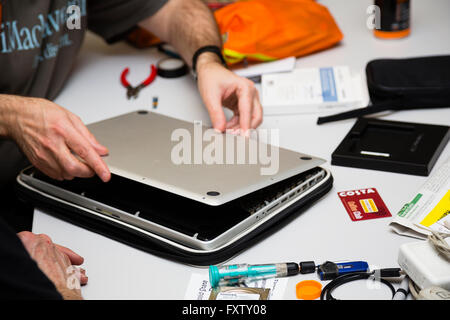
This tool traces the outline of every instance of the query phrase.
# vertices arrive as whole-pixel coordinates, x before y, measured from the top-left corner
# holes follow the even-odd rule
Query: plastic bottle
[[[411,33],[410,18],[410,0],[375,0],[375,5],[378,6],[380,15],[380,28],[374,30],[375,36],[382,39],[397,39],[407,37]]]

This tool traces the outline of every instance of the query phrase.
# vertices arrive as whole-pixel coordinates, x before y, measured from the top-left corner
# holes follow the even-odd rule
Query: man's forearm
[[[178,0],[178,9],[174,11],[174,16],[171,20],[169,35],[171,43],[176,46],[180,53],[188,64],[192,66],[192,58],[196,50],[201,47],[209,45],[216,45],[221,47],[222,43],[220,33],[213,15],[209,8],[201,0]],[[209,54],[211,59],[217,59],[217,55]],[[207,53],[201,56],[207,56]]]
[[[158,13],[141,23],[140,26],[145,28],[150,31],[163,40],[173,45],[177,51],[190,66],[192,66],[192,58],[196,50],[201,47],[209,45],[216,45],[221,47],[222,43],[219,30],[211,10],[200,0],[170,0],[168,4],[161,9]],[[220,62],[220,60],[215,54],[209,53],[204,53],[198,61],[199,66],[203,63],[210,61],[215,61]]]
[[[214,53],[208,51],[199,55],[196,63],[197,87],[210,116],[213,128],[223,133],[226,129],[233,130],[241,130],[241,134],[247,135],[249,129],[255,129],[261,124],[263,113],[258,94],[253,82],[237,75],[223,66],[220,57]],[[201,0],[171,0],[155,14],[143,21],[140,26],[153,33],[162,40],[170,43],[192,68],[194,54],[201,47],[214,45],[220,47],[222,46],[221,35],[213,14]],[[233,116],[228,122],[223,109],[225,107],[233,111]]]
[[[10,136],[10,127],[13,121],[16,116],[16,112],[21,103],[20,102],[23,98],[19,96],[0,94],[0,137]]]

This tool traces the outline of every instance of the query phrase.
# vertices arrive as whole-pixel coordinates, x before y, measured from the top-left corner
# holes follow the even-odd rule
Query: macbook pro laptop
[[[278,147],[269,143],[277,134],[276,130],[267,133],[265,142],[254,138],[213,132],[198,122],[191,123],[147,111],[137,111],[88,125],[89,129],[100,143],[108,147],[109,155],[104,158],[112,173],[111,181],[105,184],[97,177],[86,179],[77,178],[70,181],[55,181],[32,167],[23,170],[17,179],[20,186],[41,199],[51,202],[53,206],[76,210],[86,216],[118,226],[123,230],[127,229],[190,253],[212,253],[235,244],[300,201],[323,189],[325,184],[330,185],[332,178],[329,171],[319,166],[326,161],[319,158]]]

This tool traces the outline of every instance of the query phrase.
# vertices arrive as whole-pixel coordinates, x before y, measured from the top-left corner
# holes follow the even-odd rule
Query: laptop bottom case
[[[277,231],[294,219],[323,196],[332,188],[333,180],[331,173],[324,169],[316,167],[326,173],[320,182],[303,195],[296,198],[289,203],[281,207],[276,213],[257,224],[221,245],[213,248],[196,248],[163,236],[163,235],[139,227],[90,208],[64,199],[41,189],[30,183],[23,174],[17,177],[17,191],[20,198],[56,217],[94,232],[152,254],[168,259],[192,265],[204,266],[222,263]],[[114,194],[109,198],[117,199],[121,194]],[[210,210],[215,210],[213,205]],[[103,201],[108,202],[108,198]]]

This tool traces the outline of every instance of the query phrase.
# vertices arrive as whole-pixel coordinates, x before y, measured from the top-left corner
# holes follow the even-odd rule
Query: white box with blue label
[[[367,89],[362,80],[360,74],[351,74],[350,70],[348,66],[336,66],[332,67],[312,68],[301,68],[295,69],[291,72],[271,74],[266,74],[262,76],[261,85],[261,97],[265,115],[308,113],[315,113],[327,111],[336,111],[367,106],[368,102],[368,96]]]

